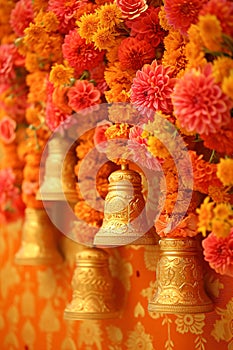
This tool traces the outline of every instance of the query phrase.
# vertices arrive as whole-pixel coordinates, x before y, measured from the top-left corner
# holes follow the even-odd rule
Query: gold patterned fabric
[[[21,228],[19,224],[0,228],[0,338],[1,350],[15,349],[48,350],[60,349],[65,350],[153,350],[175,350],[180,349],[215,350],[219,348],[225,350],[233,350],[233,315],[232,278],[221,276],[215,273],[206,266],[204,273],[205,281],[208,292],[214,302],[214,311],[209,313],[186,314],[174,315],[148,312],[148,303],[152,296],[156,287],[156,280],[155,271],[158,258],[158,246],[130,246],[108,249],[109,257],[109,267],[114,285],[113,292],[121,309],[121,313],[117,319],[71,321],[63,319],[64,310],[72,296],[71,282],[75,267],[75,255],[84,248],[60,235],[59,244],[65,258],[62,263],[49,266],[21,266],[15,264],[14,257],[20,244]]]

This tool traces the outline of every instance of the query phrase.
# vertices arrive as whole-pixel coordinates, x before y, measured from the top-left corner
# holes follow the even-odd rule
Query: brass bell
[[[56,241],[58,233],[57,229],[53,225],[50,220],[45,210],[43,209],[26,208],[25,215],[25,220],[23,224],[22,231],[22,239],[21,246],[19,250],[15,256],[15,263],[21,265],[47,265],[61,263],[63,259],[59,251],[58,250]]]
[[[64,138],[59,134],[55,134],[48,142],[47,148],[44,152],[42,159],[44,162],[44,169],[43,180],[39,190],[37,194],[36,199],[46,201],[64,201],[75,202],[77,201],[76,184],[76,180],[74,170],[76,164],[75,149],[75,143],[70,148],[70,143],[68,139]]]
[[[175,314],[186,313],[204,313],[213,311],[213,303],[207,295],[204,288],[203,271],[203,267],[201,259],[200,249],[198,247],[198,241],[194,238],[187,237],[185,238],[162,238],[160,241],[160,254],[158,263],[156,276],[157,282],[157,289],[152,299],[149,303],[148,308],[149,312],[154,312]]]
[[[113,295],[113,283],[110,275],[108,263],[108,253],[102,249],[96,248],[88,248],[76,254],[76,267],[72,281],[73,297],[71,303],[66,308],[64,312],[64,318],[70,320],[95,319],[104,319],[117,317],[118,313]]]
[[[154,226],[150,227],[148,225],[145,209],[145,201],[142,193],[141,176],[137,171],[129,169],[127,164],[122,164],[121,169],[113,172],[109,177],[109,182],[108,193],[105,199],[104,214],[103,224],[95,236],[93,245],[102,247],[115,246],[130,244],[144,245],[145,244],[158,244],[158,238]]]

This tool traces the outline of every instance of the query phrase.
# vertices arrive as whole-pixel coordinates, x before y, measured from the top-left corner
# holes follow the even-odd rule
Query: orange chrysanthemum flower
[[[80,20],[76,21],[77,24],[79,28],[78,27],[78,32],[80,36],[86,40],[86,43],[89,43],[93,41],[93,36],[96,32],[98,28],[99,24],[99,19],[96,13],[92,13],[88,14],[84,13],[81,17]]]
[[[112,29],[116,26],[120,24],[122,21],[121,15],[121,11],[119,7],[116,3],[109,3],[102,5],[96,12],[99,19],[100,26],[103,27],[110,29]]]

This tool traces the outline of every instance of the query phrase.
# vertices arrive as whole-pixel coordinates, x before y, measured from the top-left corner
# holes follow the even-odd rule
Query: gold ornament
[[[48,153],[47,157],[45,161],[45,166],[43,180],[42,185],[41,185],[36,197],[38,200],[49,201],[62,201],[77,202],[77,195],[75,186],[76,180],[74,169],[76,163],[75,150],[76,145],[74,144],[70,147],[69,141],[57,133],[48,143]]]
[[[15,256],[15,263],[22,265],[47,265],[60,263],[62,261],[62,257],[57,248],[56,237],[57,239],[58,232],[51,222],[45,210],[41,209],[26,208],[25,215],[25,220],[22,229],[22,241],[21,246],[19,250]]]
[[[129,169],[127,164],[122,164],[121,169],[113,172],[109,177],[109,191],[105,199],[104,216],[103,223],[100,229],[95,236],[94,245],[104,247],[131,244],[136,244],[140,245],[149,244],[157,244],[158,238],[153,225],[149,230],[145,210],[145,201],[142,194],[141,177],[138,172]]]
[[[152,299],[149,303],[148,310],[151,312],[170,313],[174,314],[185,313],[204,313],[213,311],[213,306],[212,302],[204,290],[203,271],[203,266],[197,240],[194,238],[185,237],[187,238],[162,238],[160,241],[160,255],[158,263],[156,276],[157,280],[157,289]]]
[[[106,251],[98,248],[88,248],[77,254],[76,267],[72,281],[73,294],[73,298],[70,304],[66,308],[64,312],[64,318],[70,320],[93,319],[100,319],[115,318],[118,314],[116,309],[115,302],[113,295],[113,283],[110,274],[108,264],[108,255]]]

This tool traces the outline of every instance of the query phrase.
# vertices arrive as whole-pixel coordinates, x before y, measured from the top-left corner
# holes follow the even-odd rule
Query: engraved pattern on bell
[[[145,210],[145,201],[142,194],[141,177],[139,173],[133,170],[128,169],[125,164],[122,169],[113,172],[109,177],[109,191],[105,199],[104,217],[102,226],[95,236],[94,244],[98,246],[109,246],[127,244],[134,242],[138,244],[157,244],[158,240],[156,236],[155,229],[152,227],[148,232],[148,225]]]
[[[97,248],[88,248],[77,254],[77,263],[72,282],[73,295],[71,303],[66,308],[64,312],[64,318],[72,320],[87,319],[98,319],[115,318],[118,314],[115,304],[115,299],[113,296],[113,284],[108,265],[108,255],[104,250]]]
[[[25,213],[25,220],[22,229],[22,239],[21,246],[19,250],[15,256],[15,263],[22,265],[48,265],[62,262],[63,258],[58,250],[58,248],[56,240],[58,233],[57,229],[55,227],[51,222],[45,210],[43,209],[26,208]]]
[[[156,276],[157,280],[157,289],[152,299],[149,303],[148,310],[152,312],[171,313],[196,313],[209,312],[213,311],[213,306],[212,302],[205,292],[203,276],[203,267],[196,239],[192,238],[162,238],[160,241],[160,255],[158,263]]]

